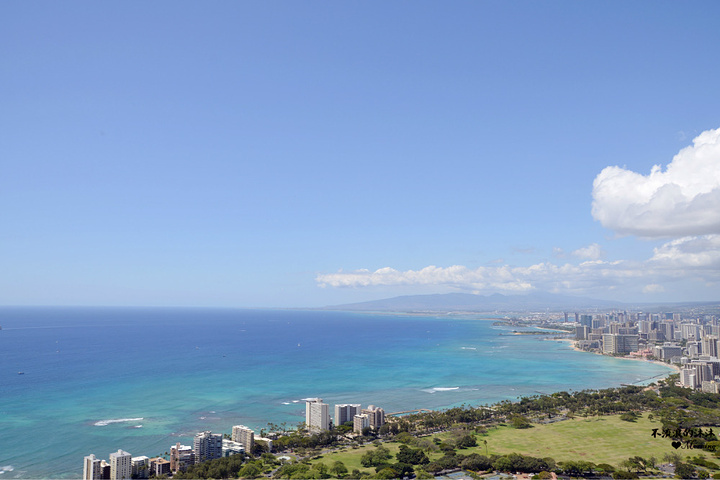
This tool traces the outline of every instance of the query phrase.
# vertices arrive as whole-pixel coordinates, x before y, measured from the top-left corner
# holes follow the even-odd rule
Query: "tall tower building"
[[[339,405],[335,405],[335,412],[334,419],[336,427],[345,423],[354,421],[354,416],[361,413],[361,404],[341,404]]]
[[[195,462],[200,463],[208,460],[217,459],[222,457],[222,434],[214,434],[209,431],[197,433],[194,438],[193,447],[195,454]]]
[[[129,453],[119,449],[118,451],[109,455],[110,465],[110,480],[130,480],[132,476],[132,457]]]
[[[185,471],[190,466],[195,464],[195,454],[191,446],[181,445],[178,441],[175,445],[170,447],[170,470],[173,474],[179,471]]]
[[[356,414],[353,419],[353,431],[356,433],[362,433],[363,429],[371,426],[370,425],[369,416],[366,414]]]
[[[718,337],[711,335],[705,335],[702,340],[702,354],[707,355],[713,357],[718,357]]]
[[[306,400],[306,425],[310,431],[314,431],[329,430],[330,426],[329,405],[322,402],[322,398],[312,398]]]
[[[246,453],[250,454],[254,445],[254,431],[251,429],[243,425],[236,425],[238,426],[233,426],[232,430],[231,441],[242,443]]]
[[[97,458],[92,454],[85,457],[84,458],[83,480],[98,480],[102,479],[102,475],[101,460]]]
[[[368,415],[370,427],[374,429],[378,428],[385,424],[385,414],[383,409],[370,404],[367,409],[362,409],[362,414]]]

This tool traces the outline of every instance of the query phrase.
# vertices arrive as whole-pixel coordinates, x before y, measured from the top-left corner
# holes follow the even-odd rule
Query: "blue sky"
[[[483,294],[545,291],[625,301],[719,300],[720,284],[720,64],[712,52],[720,43],[719,2],[175,2],[47,2],[0,3],[0,305],[176,305],[262,307],[322,306],[417,293],[472,292]]]

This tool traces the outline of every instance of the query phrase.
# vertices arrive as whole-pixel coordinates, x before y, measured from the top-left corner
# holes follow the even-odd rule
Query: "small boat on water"
[[[18,372],[18,375],[24,375],[24,373],[25,372],[22,371]]]

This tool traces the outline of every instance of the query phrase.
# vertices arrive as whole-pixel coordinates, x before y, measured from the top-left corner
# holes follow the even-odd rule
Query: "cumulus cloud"
[[[477,292],[490,292],[501,291],[509,293],[525,293],[535,290],[572,293],[582,293],[597,286],[613,287],[619,280],[640,275],[641,269],[634,269],[626,265],[622,266],[615,262],[608,262],[594,260],[575,265],[570,264],[558,265],[550,263],[540,263],[525,267],[512,267],[507,265],[492,267],[481,267],[473,269],[458,265],[449,267],[429,266],[419,270],[400,271],[386,267],[374,271],[366,270],[321,274],[316,277],[317,284],[324,287],[414,286],[429,285],[451,287],[455,289]]]
[[[690,236],[670,241],[654,249],[654,254],[645,261],[629,261],[625,260],[607,261],[596,258],[589,259],[576,264],[571,263],[557,264],[546,262],[520,267],[501,265],[470,268],[460,265],[446,267],[430,266],[417,270],[402,271],[387,267],[375,270],[361,270],[350,272],[324,273],[316,276],[316,282],[323,287],[344,287],[355,288],[379,286],[433,286],[478,293],[504,292],[509,293],[527,293],[535,290],[571,294],[602,294],[621,288],[648,293],[660,293],[669,282],[686,279],[702,281],[712,284],[720,280],[720,235]],[[592,246],[581,249],[586,257],[598,257],[600,248]]]
[[[604,253],[599,244],[595,243],[587,246],[576,250],[572,252],[572,255],[583,259],[598,260],[604,256]]]
[[[385,286],[396,285],[442,285],[458,287],[464,289],[481,290],[489,288],[519,292],[531,290],[532,286],[513,274],[507,266],[493,267],[481,267],[473,270],[463,266],[456,265],[448,267],[429,266],[419,270],[399,271],[389,267],[382,268],[374,271],[364,270],[317,275],[316,280],[320,286],[346,287]]]
[[[654,165],[648,176],[616,166],[607,167],[594,179],[592,216],[604,226],[622,235],[636,235],[642,237],[683,237],[692,235],[715,234],[720,233],[720,129],[704,131],[693,140],[693,145],[682,149],[672,160],[664,171],[660,165]]]
[[[700,269],[720,271],[720,235],[706,235],[702,236],[685,237],[674,240],[654,249],[654,254],[649,263],[660,268],[687,269]]]

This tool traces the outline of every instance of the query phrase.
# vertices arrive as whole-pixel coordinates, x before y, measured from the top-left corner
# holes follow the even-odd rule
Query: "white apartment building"
[[[364,428],[370,427],[370,422],[368,414],[355,414],[353,421],[353,432],[357,433],[361,433]]]
[[[322,398],[311,398],[306,400],[306,425],[310,431],[314,431],[329,430],[330,426],[329,405],[322,402]]]
[[[118,451],[109,455],[110,465],[110,480],[130,480],[132,477],[132,455],[120,449]]]
[[[149,457],[145,456],[140,456],[138,457],[132,457],[131,461],[132,469],[132,474],[134,478],[143,479],[148,478],[149,474],[150,465],[150,461]]]
[[[231,440],[242,444],[246,452],[251,453],[254,445],[254,431],[251,429],[243,425],[237,425],[232,428]]]

